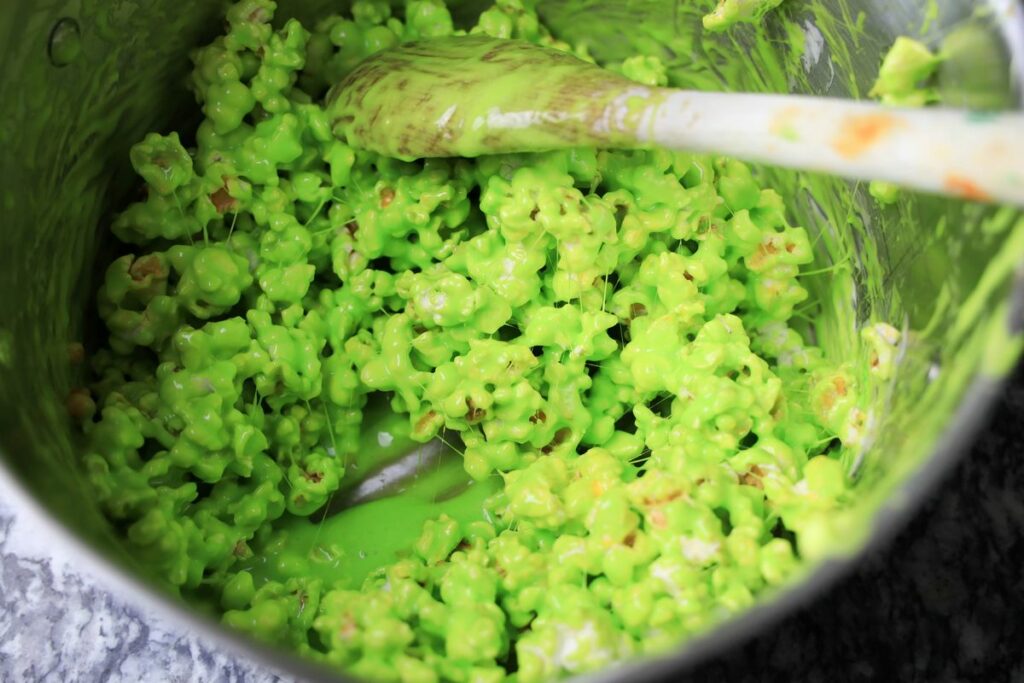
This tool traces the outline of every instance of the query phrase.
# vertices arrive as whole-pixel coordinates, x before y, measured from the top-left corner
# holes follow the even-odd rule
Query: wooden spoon
[[[937,108],[909,109],[851,100],[791,95],[701,92],[643,86],[564,52],[523,42],[478,36],[459,36],[410,43],[377,53],[361,63],[327,95],[335,132],[358,147],[404,159],[544,151],[576,147],[623,148],[663,148],[720,154],[799,170],[823,172],[858,180],[883,180],[920,190],[974,200],[1024,204],[1024,116],[1016,112],[996,113]]]

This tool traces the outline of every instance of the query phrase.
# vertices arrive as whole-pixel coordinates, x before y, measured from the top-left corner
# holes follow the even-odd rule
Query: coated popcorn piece
[[[869,96],[879,98],[883,103],[902,106],[922,106],[939,100],[938,92],[933,84],[927,85],[928,80],[935,72],[944,58],[933,53],[923,43],[904,36],[899,36],[884,57],[877,79],[869,92]]]
[[[462,225],[469,213],[468,188],[446,161],[427,161],[419,172],[413,174],[408,166],[397,169],[394,177],[377,178],[364,171],[358,172],[354,183],[374,187],[372,192],[358,191],[350,196],[356,226],[353,248],[367,258],[388,257],[393,269],[399,271],[412,267],[423,268],[450,255],[461,240],[463,233]]]
[[[521,308],[538,299],[543,283],[539,275],[547,260],[545,251],[528,242],[507,242],[495,231],[487,231],[460,244],[451,257],[446,260],[446,265],[454,271],[465,274],[475,282],[485,286],[502,298],[514,309]]]
[[[110,345],[118,352],[127,353],[137,346],[157,348],[182,324],[178,301],[169,292],[170,262],[164,253],[155,253],[139,257],[129,254],[116,259],[107,269],[104,280],[97,297],[99,315],[104,321],[110,333]]]
[[[320,354],[326,340],[307,326],[292,327],[274,324],[269,314],[263,311],[250,310],[247,319],[257,342],[266,354],[267,362],[258,369],[254,378],[257,390],[277,403],[313,399],[321,393],[322,383]]]
[[[130,156],[133,167],[151,189],[161,195],[168,195],[192,180],[194,171],[192,158],[183,146],[177,133],[172,133],[165,137],[154,133],[146,136],[145,140],[132,148]]]
[[[407,272],[398,277],[396,284],[396,292],[407,300],[407,309],[415,322],[428,329],[435,327],[460,327],[467,326],[479,333],[493,334],[511,318],[511,308],[507,301],[486,287],[476,287],[466,278],[443,267],[435,267],[418,273]]]
[[[744,22],[755,23],[759,21],[769,12],[781,4],[782,0],[720,0],[714,10],[702,18],[703,27],[710,31],[723,31],[738,23]]]
[[[180,276],[175,293],[183,308],[197,318],[206,319],[225,313],[241,300],[242,292],[252,284],[253,278],[249,271],[249,263],[243,258],[224,246],[215,244],[208,246],[183,246],[172,248],[168,254],[170,262]]]

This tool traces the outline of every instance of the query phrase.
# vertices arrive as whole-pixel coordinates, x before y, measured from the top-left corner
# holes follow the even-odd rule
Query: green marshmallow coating
[[[114,219],[110,230],[128,248],[108,265],[96,302],[109,339],[93,360],[96,415],[83,421],[88,444],[83,463],[98,500],[134,556],[157,580],[233,628],[375,681],[532,683],[600,669],[626,657],[665,652],[797,577],[828,535],[828,515],[849,503],[854,493],[834,445],[860,443],[864,422],[855,370],[828,364],[794,311],[807,297],[800,270],[814,258],[808,234],[788,221],[785,201],[738,161],[680,152],[590,150],[404,162],[364,152],[339,137],[322,103],[328,88],[365,57],[400,42],[460,33],[441,0],[356,1],[349,15],[328,15],[313,25],[275,21],[276,2],[240,0],[227,11],[226,33],[194,52],[190,86],[205,117],[195,134],[148,135],[130,154],[148,193]],[[336,539],[326,510],[390,448],[456,434],[475,498],[472,519],[434,500],[409,541],[361,573],[344,569],[364,561],[364,551]],[[467,32],[528,40],[588,57],[585,50],[554,39],[525,0],[496,0]],[[929,52],[904,44],[887,61],[874,93],[893,102],[935,67]],[[861,334],[873,377],[890,378],[901,333],[880,323]],[[780,0],[724,0],[704,20],[709,30],[758,19]],[[669,74],[659,57],[638,55],[609,66],[640,84],[664,86]],[[381,408],[395,412],[386,429],[373,427]]]

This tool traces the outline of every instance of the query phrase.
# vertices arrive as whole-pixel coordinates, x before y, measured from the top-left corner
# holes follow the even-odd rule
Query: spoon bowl
[[[402,159],[548,151],[576,147],[621,148],[661,147],[692,152],[709,152],[800,170],[822,172],[862,181],[882,180],[929,192],[976,201],[1000,201],[1024,206],[1024,116],[1018,113],[998,113],[939,108],[897,108],[869,102],[809,96],[738,93],[712,93],[645,86],[559,50],[518,41],[471,35],[412,42],[370,56],[329,92],[327,101],[335,132],[355,146]]]

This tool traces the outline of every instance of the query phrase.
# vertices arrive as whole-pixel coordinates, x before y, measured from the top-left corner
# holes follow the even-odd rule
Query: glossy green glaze
[[[504,151],[529,152],[588,146],[619,148],[635,146],[639,112],[656,101],[655,92],[563,51],[519,41],[477,35],[410,43],[370,57],[336,85],[328,96],[328,111],[336,133],[345,137],[351,144],[393,157],[410,159],[441,156],[473,157]],[[638,114],[631,118],[627,113],[621,121],[609,121],[604,129],[594,125],[614,103],[620,103],[624,112],[633,108]]]

